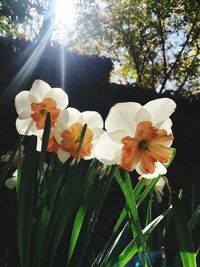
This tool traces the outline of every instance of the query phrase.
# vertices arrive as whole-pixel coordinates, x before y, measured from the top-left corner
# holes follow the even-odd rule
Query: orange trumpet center
[[[31,109],[33,112],[31,115],[36,124],[37,129],[44,129],[45,122],[47,113],[49,112],[50,113],[51,121],[51,128],[55,127],[56,122],[57,123],[59,115],[61,111],[57,107],[57,105],[55,101],[51,98],[44,98],[44,100],[42,102],[38,103],[32,103],[31,105]]]
[[[166,164],[172,156],[173,150],[169,146],[174,138],[172,134],[167,134],[166,130],[162,129],[157,129],[153,127],[151,121],[144,121],[139,123],[137,127],[135,137],[133,138],[128,136],[122,139],[121,141],[123,145],[122,151],[121,162],[121,167],[129,171],[133,171],[139,162],[142,173],[146,174],[150,173],[151,174],[154,172],[156,167],[155,164],[158,161],[163,164]]]
[[[81,159],[82,157],[89,156],[91,153],[92,145],[93,133],[91,129],[87,128],[85,134],[83,138],[79,152],[78,151],[80,144],[80,139],[83,128],[83,125],[80,123],[76,123],[72,125],[68,128],[69,129],[63,131],[62,136],[61,147],[63,150],[68,152],[74,158],[76,158]]]
[[[50,152],[57,153],[59,146],[59,145],[55,139],[53,135],[49,140],[48,145],[48,146],[47,150]]]

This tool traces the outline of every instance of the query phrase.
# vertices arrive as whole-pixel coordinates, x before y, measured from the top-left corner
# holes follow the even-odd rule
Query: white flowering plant
[[[44,81],[36,80],[30,90],[20,92],[15,99],[15,104],[18,115],[16,122],[16,128],[20,135],[20,141],[9,155],[8,160],[1,172],[0,181],[0,187],[4,184],[16,192],[17,212],[16,223],[17,251],[13,254],[8,250],[8,257],[14,258],[13,267],[39,267],[46,266],[51,267],[64,266],[75,267],[140,266],[168,266],[169,260],[163,245],[167,234],[170,220],[174,221],[178,243],[178,248],[175,256],[171,261],[174,266],[196,266],[199,243],[195,238],[200,218],[200,209],[198,206],[188,225],[186,220],[179,196],[175,193],[171,193],[171,200],[165,211],[157,216],[153,216],[153,195],[157,195],[158,203],[162,201],[164,187],[167,181],[166,174],[175,154],[175,149],[171,147],[174,137],[172,131],[172,122],[170,118],[175,109],[176,105],[174,101],[168,98],[163,98],[151,101],[143,106],[136,102],[119,103],[112,107],[105,121],[105,126],[100,114],[94,111],[81,112],[74,108],[68,107],[68,95],[60,88],[52,88]],[[110,187],[115,179],[124,198],[124,208],[120,211],[118,218],[114,220],[113,230],[109,234],[109,239],[97,250],[93,249],[91,241],[94,232],[98,230],[96,226],[102,207]],[[17,152],[18,166],[12,178],[8,178],[8,173]],[[140,177],[134,188],[130,173],[136,170]],[[159,233],[159,249],[153,245],[152,240],[155,230]],[[25,135],[32,137],[24,152],[21,145]],[[113,215],[109,214],[108,219],[112,219]],[[141,218],[141,209],[145,215]]]

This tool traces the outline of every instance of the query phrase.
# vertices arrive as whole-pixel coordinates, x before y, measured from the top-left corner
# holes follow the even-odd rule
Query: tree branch
[[[167,72],[165,77],[162,83],[161,88],[159,92],[160,93],[162,93],[164,89],[168,79],[169,79],[172,72],[175,68],[181,57],[183,52],[189,41],[189,40],[194,28],[194,24],[193,24],[188,34],[185,42],[182,46],[182,48],[180,52],[178,54],[175,61],[174,62],[171,67],[169,71]]]

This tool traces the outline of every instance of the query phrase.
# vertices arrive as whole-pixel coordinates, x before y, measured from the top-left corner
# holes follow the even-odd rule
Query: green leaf
[[[127,219],[127,204],[126,206],[122,211],[112,233],[103,250],[98,256],[95,261],[94,264],[98,264],[96,265],[99,266],[100,262],[105,262],[112,254],[112,257],[115,253],[119,253],[116,251],[121,251],[121,244],[124,244],[123,240],[127,239],[126,230],[125,232],[126,226],[124,230],[120,232],[120,234],[118,242],[114,241],[115,245],[113,244],[112,243],[114,239],[116,234],[119,232],[120,228],[125,220]],[[141,193],[143,189],[146,184],[146,178],[141,178],[143,179],[139,180],[133,191],[133,193],[135,197],[137,202]],[[114,175],[116,180],[120,187],[123,193],[123,186],[121,177],[118,168],[116,168]],[[143,201],[145,200],[145,196],[147,196],[147,194],[145,194],[144,198],[143,196]],[[109,251],[108,248],[111,247]]]
[[[87,174],[86,175],[83,182],[88,187],[83,191],[85,191],[82,202],[80,203],[80,207],[77,213],[74,224],[71,236],[71,238],[68,255],[68,263],[69,263],[75,248],[84,220],[85,216],[88,206],[90,203],[92,196],[91,197],[91,192],[93,185],[94,180],[94,176],[97,175],[97,171],[96,171],[95,167],[97,167],[96,161],[92,161],[94,162],[91,164]],[[85,188],[85,186],[82,187]]]
[[[39,174],[39,178],[43,177],[42,176],[43,169],[43,165],[45,161],[46,155],[49,139],[51,127],[51,120],[50,113],[48,112],[46,117],[44,130],[42,140],[42,146],[41,151],[39,155],[39,162],[38,164],[39,168],[38,166]]]
[[[77,267],[81,266],[81,264],[87,248],[95,226],[102,206],[107,193],[113,177],[114,173],[116,169],[116,166],[109,166],[104,176],[97,182],[99,182],[98,187],[93,189],[91,198],[88,207],[87,215],[85,219],[84,228],[82,232],[82,234],[79,241],[79,247],[80,249],[78,255],[78,260],[76,264],[73,263],[69,266],[77,266]],[[84,247],[82,247],[82,244],[84,244]]]
[[[145,267],[146,265],[146,260],[149,261],[147,257],[146,259],[146,244],[143,238],[142,230],[140,225],[138,213],[136,205],[135,197],[134,196],[131,182],[129,174],[127,171],[122,171],[122,176],[123,190],[124,194],[130,213],[129,215],[131,227],[133,233],[133,237],[135,238],[137,248],[139,257],[141,262]],[[143,258],[143,255],[145,255],[145,258]]]
[[[21,174],[18,199],[17,223],[17,234],[18,240],[19,252],[21,267],[25,267],[30,266],[31,240],[32,230],[32,226],[34,222],[33,213],[35,198],[37,178],[36,161],[37,160],[36,143],[37,141],[35,137],[30,143],[27,149]]]
[[[138,202],[137,203],[137,207],[138,207],[143,203],[145,199],[153,189],[155,185],[160,178],[162,176],[158,176],[157,178],[152,179],[150,183],[145,189],[139,198]]]
[[[171,197],[172,204],[173,208],[173,217],[178,241],[180,253],[183,265],[183,267],[195,267],[197,266],[195,253],[192,239],[190,230],[185,216],[184,211],[178,196],[175,192],[172,192]]]
[[[123,250],[116,259],[113,255],[110,255],[110,257],[109,262],[105,265],[108,266],[116,266],[114,265],[118,263],[118,266],[122,267],[126,265],[133,257],[137,252],[137,248],[136,243],[134,238]],[[151,237],[151,233],[158,227],[159,223],[163,220],[165,216],[167,216],[171,209],[170,207],[164,214],[160,215],[156,218],[150,223],[142,230],[144,240],[146,241],[147,240]]]

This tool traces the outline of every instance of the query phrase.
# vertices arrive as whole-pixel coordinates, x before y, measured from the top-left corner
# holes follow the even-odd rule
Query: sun
[[[56,18],[57,22],[61,24],[66,26],[70,26],[74,22],[75,10],[75,0],[56,0],[55,9],[56,14]]]

